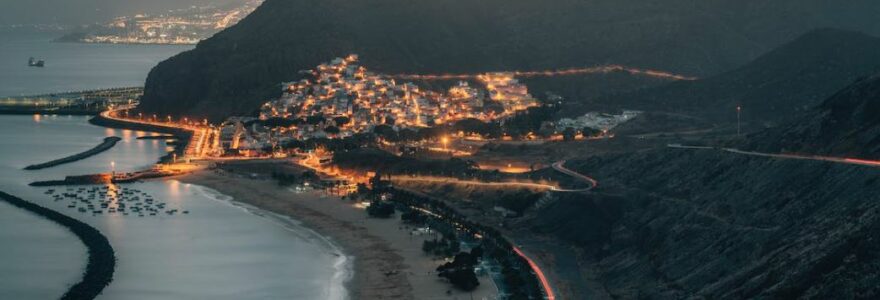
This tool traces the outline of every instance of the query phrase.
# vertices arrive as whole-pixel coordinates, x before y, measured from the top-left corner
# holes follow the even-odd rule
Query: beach
[[[366,212],[355,203],[314,190],[301,192],[279,186],[276,181],[268,179],[266,174],[253,173],[265,166],[266,162],[235,163],[240,172],[217,169],[205,170],[175,178],[180,181],[208,187],[231,197],[236,201],[291,218],[342,247],[344,253],[353,259],[353,277],[345,284],[352,299],[496,299],[497,289],[489,276],[480,276],[480,287],[472,293],[458,291],[437,276],[433,271],[443,262],[431,256],[422,253],[421,247],[424,240],[434,236],[413,234],[415,228],[408,228],[401,223],[398,216],[388,219],[368,218]],[[279,168],[277,163],[272,168]]]

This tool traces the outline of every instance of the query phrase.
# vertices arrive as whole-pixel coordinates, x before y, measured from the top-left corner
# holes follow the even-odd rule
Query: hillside
[[[783,126],[750,137],[752,148],[770,152],[792,152],[873,159],[880,159],[880,73],[864,78],[837,93],[812,110],[793,118]]]
[[[585,254],[585,263],[597,276],[588,282],[572,283],[584,286],[601,286],[605,290],[591,291],[612,298],[632,298],[677,299],[686,298],[731,299],[755,298],[770,299],[870,299],[880,297],[880,289],[873,283],[880,278],[880,239],[880,168],[819,161],[780,159],[736,154],[710,149],[677,149],[661,147],[649,150],[625,153],[598,154],[569,161],[568,167],[598,179],[602,187],[587,195],[557,195],[558,200],[534,213],[519,225],[530,227],[533,232],[559,239],[577,247]],[[784,119],[781,125],[732,142],[730,146],[770,153],[787,152],[880,159],[880,73],[854,82],[814,107]]]
[[[808,111],[839,90],[857,79],[880,70],[880,38],[855,32],[831,29],[819,29],[808,33],[774,50],[735,70],[693,82],[678,82],[659,87],[621,94],[598,100],[596,104],[641,109],[671,111],[706,116],[721,122],[736,121],[736,106],[743,106],[743,120],[759,123],[774,123],[794,114]]]
[[[518,69],[545,69],[586,66],[611,63],[666,70],[690,75],[705,76],[734,68],[783,43],[814,28],[823,27],[845,28],[880,34],[880,24],[874,22],[880,3],[868,0],[833,3],[823,0],[785,0],[759,3],[728,0],[702,1],[685,0],[655,1],[625,0],[563,0],[551,2],[527,0],[445,1],[374,0],[366,1],[320,0],[268,0],[255,12],[238,24],[199,44],[196,49],[171,58],[152,70],[147,81],[142,110],[153,113],[211,117],[216,120],[229,115],[250,113],[264,101],[278,95],[279,82],[298,79],[297,73],[335,56],[359,53],[364,64],[377,71],[422,73],[477,72]]]
[[[579,248],[586,254],[585,263],[597,276],[586,281],[568,283],[579,286],[599,286],[605,288],[592,292],[605,293],[609,298],[630,299],[642,298],[659,299],[870,299],[880,296],[876,283],[880,278],[880,238],[880,170],[866,167],[797,160],[780,160],[731,154],[709,150],[656,149],[644,152],[608,155],[569,162],[568,167],[598,179],[601,188],[587,195],[564,195],[518,226],[530,226],[534,233],[553,236]]]

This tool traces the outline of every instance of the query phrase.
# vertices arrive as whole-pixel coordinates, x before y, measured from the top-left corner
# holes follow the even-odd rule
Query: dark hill
[[[528,223],[539,233],[555,236],[582,249],[596,283],[569,281],[568,285],[601,286],[610,299],[876,299],[880,294],[880,237],[880,172],[877,168],[798,160],[782,160],[739,155],[710,150],[657,149],[643,152],[607,155],[568,163],[568,167],[598,179],[601,188],[589,195],[565,195],[543,209]]]
[[[621,154],[604,154],[570,161],[567,167],[600,180],[600,188],[587,195],[563,194],[525,221],[535,232],[555,237],[582,249],[591,272],[597,275],[588,282],[569,283],[601,287],[608,298],[697,299],[877,299],[880,289],[875,283],[880,278],[880,168],[820,161],[781,159],[736,154],[714,150],[658,148]],[[790,116],[780,125],[735,142],[735,146],[771,153],[787,152],[880,159],[880,73],[856,81],[810,109]]]
[[[783,126],[751,137],[753,148],[769,152],[793,152],[874,159],[880,159],[880,73],[876,75],[862,79],[837,93],[809,112],[797,116]]]
[[[738,105],[744,108],[744,120],[762,122],[777,122],[796,113],[808,111],[839,90],[855,80],[880,70],[880,39],[860,33],[833,29],[820,29],[808,33],[778,48],[735,70],[693,82],[678,82],[666,85],[613,96],[596,101],[609,105],[650,110],[685,112],[711,117],[720,121],[735,121],[735,110]]]
[[[633,0],[559,0],[550,2],[529,0],[455,0],[433,1],[385,0],[268,0],[255,12],[237,25],[203,42],[194,50],[169,59],[152,70],[147,81],[142,109],[149,112],[207,116],[214,119],[253,111],[261,102],[278,95],[278,82],[298,79],[297,72],[334,57],[356,52],[362,56],[364,64],[377,71],[392,72],[466,72],[589,66],[608,63],[624,64],[703,76],[730,69],[748,61],[790,39],[817,27],[834,27],[854,29],[880,34],[880,23],[875,22],[880,2],[863,0],[832,3],[825,0],[786,0],[757,2],[733,0],[696,1],[690,0],[651,1]]]

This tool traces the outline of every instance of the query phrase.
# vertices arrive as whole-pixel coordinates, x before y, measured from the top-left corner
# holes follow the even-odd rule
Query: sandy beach
[[[207,187],[234,198],[234,200],[265,210],[290,217],[341,246],[346,255],[353,258],[353,276],[346,286],[351,299],[495,299],[498,292],[489,275],[479,277],[481,285],[472,293],[458,291],[434,273],[435,268],[443,262],[422,253],[421,247],[424,240],[434,238],[429,236],[413,234],[414,230],[403,225],[397,216],[390,219],[369,218],[364,210],[352,202],[335,196],[329,196],[319,191],[296,192],[292,189],[278,186],[276,181],[267,179],[265,175],[253,173],[254,167],[250,166],[246,172],[215,170],[204,170],[176,178],[181,181]]]

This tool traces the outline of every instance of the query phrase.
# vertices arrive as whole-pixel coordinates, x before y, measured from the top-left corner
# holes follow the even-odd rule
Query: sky
[[[215,4],[222,5],[242,1],[240,0],[0,0],[0,25],[25,24],[47,24],[74,25],[91,24],[106,21],[116,16],[143,13],[159,12],[188,7],[194,5]]]

